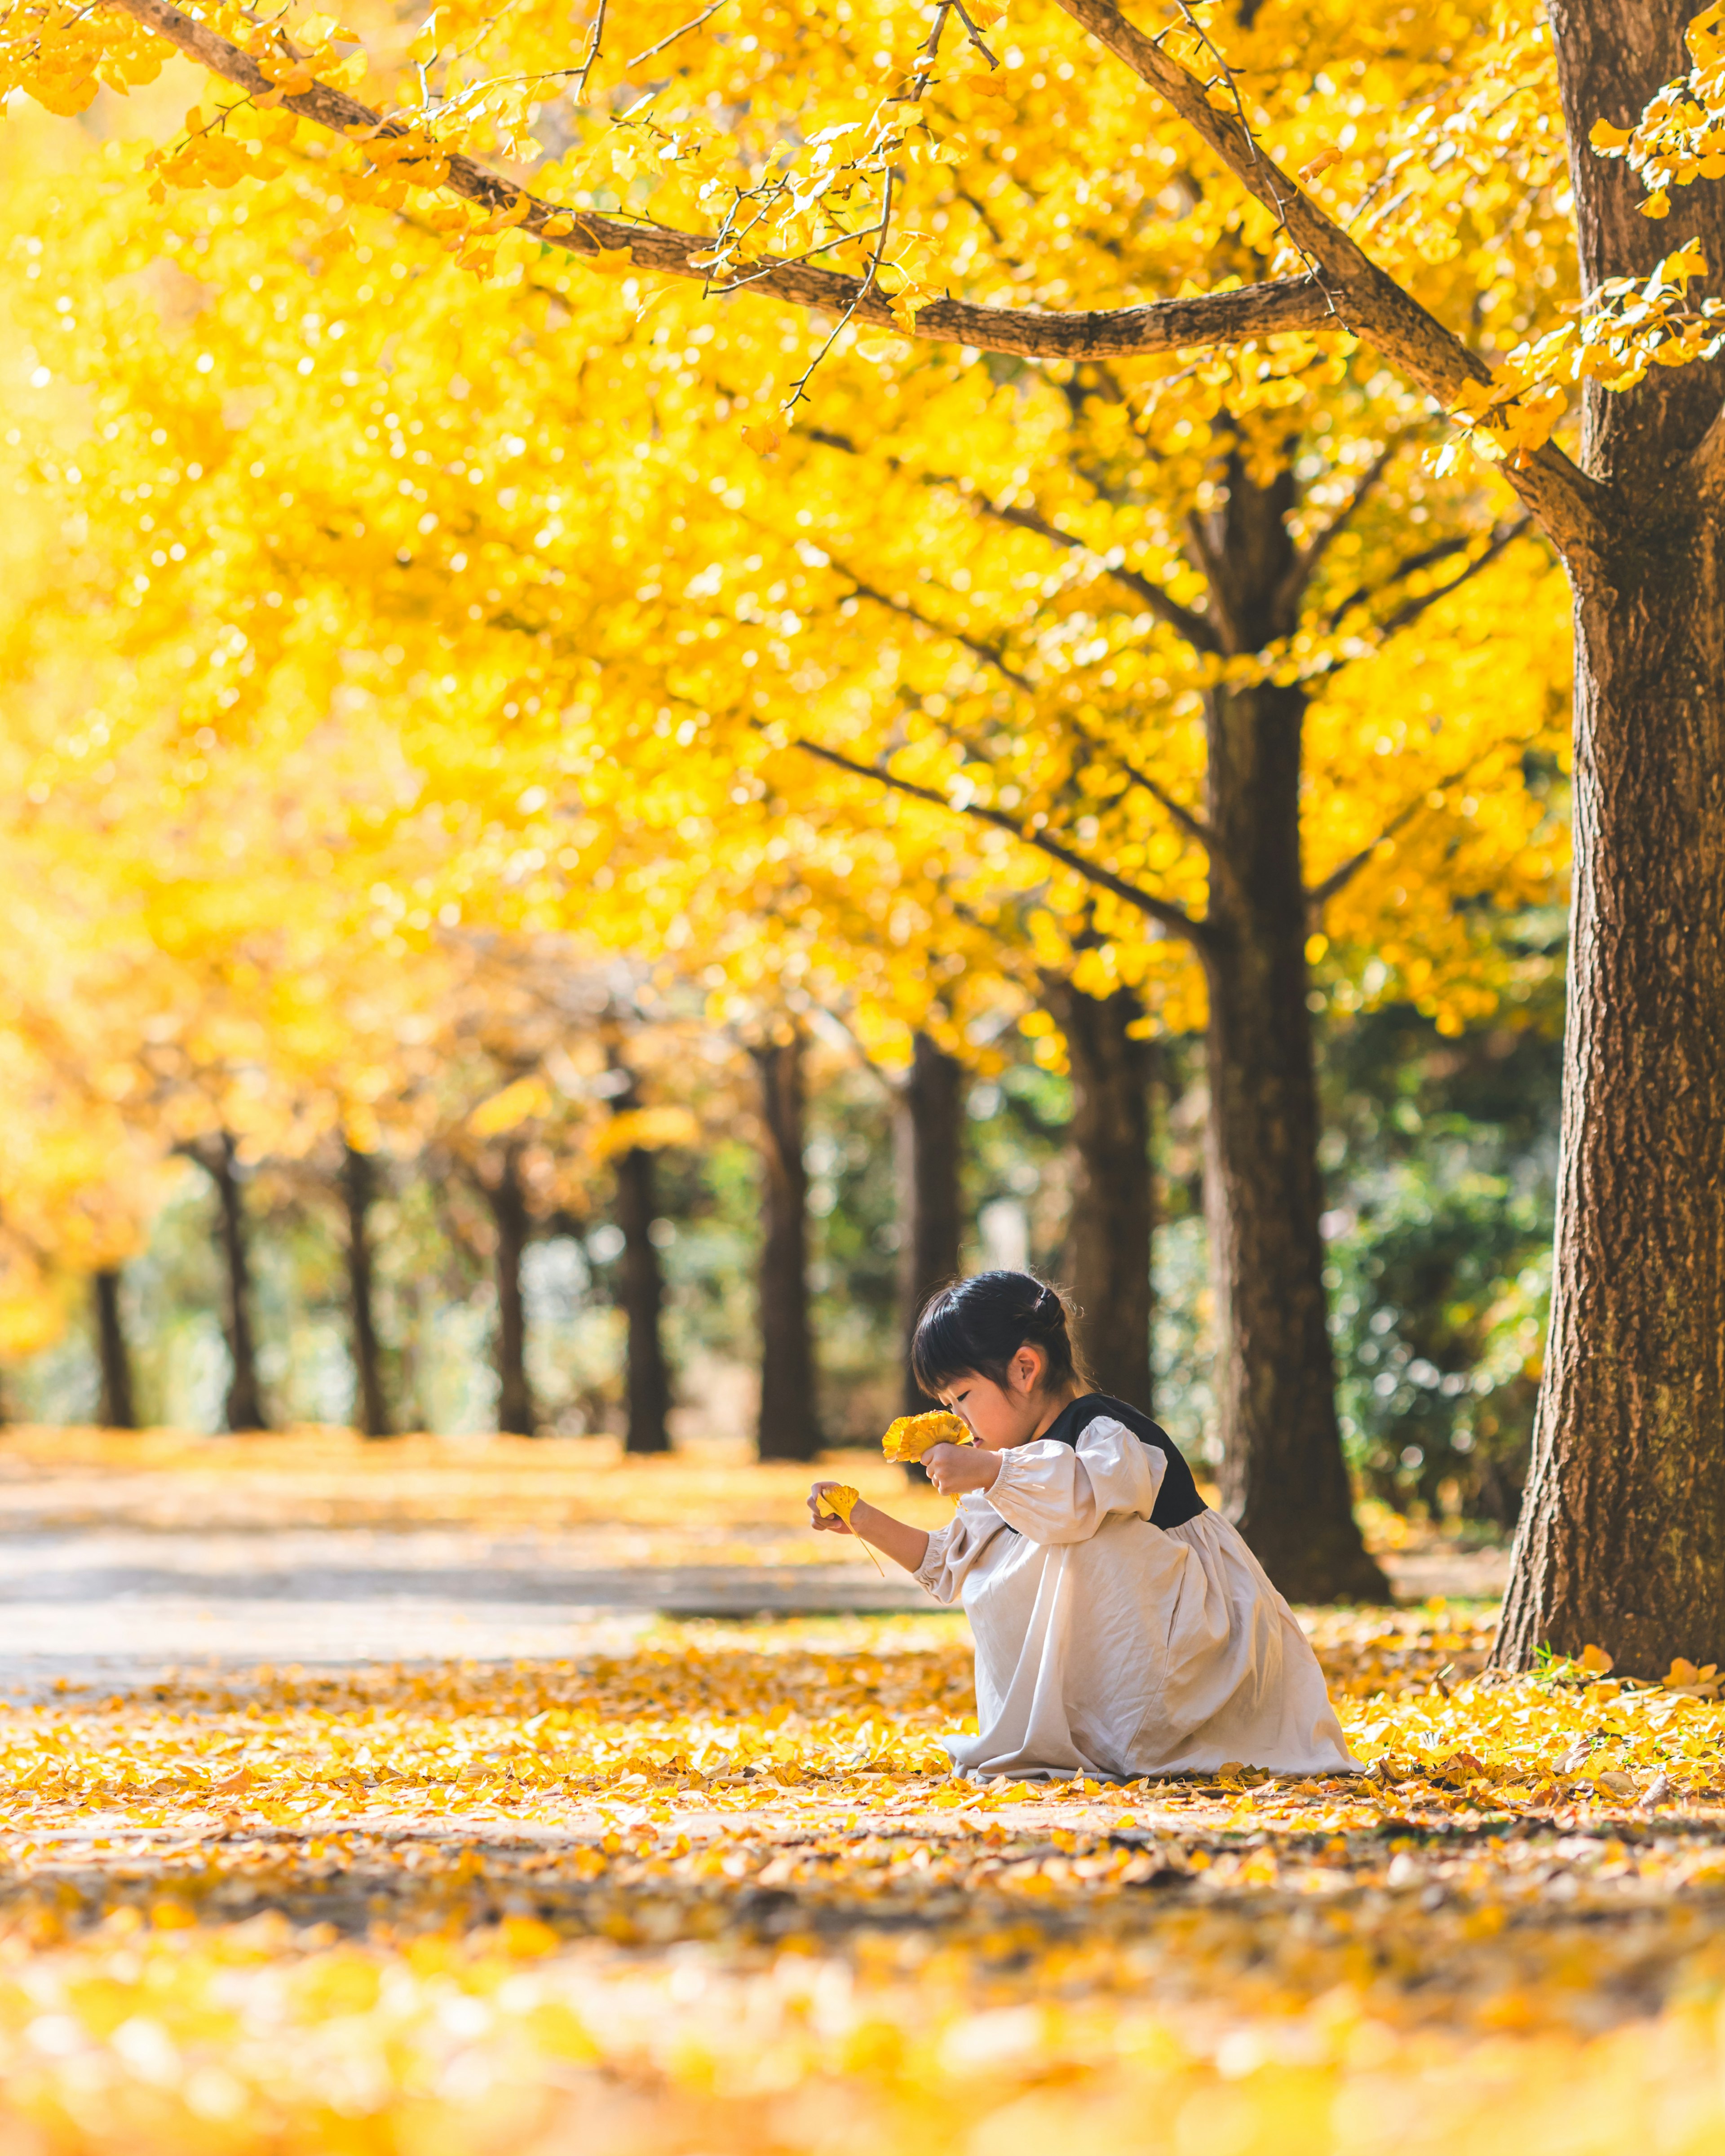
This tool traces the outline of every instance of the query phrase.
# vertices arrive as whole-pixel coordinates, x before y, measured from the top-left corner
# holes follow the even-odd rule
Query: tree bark
[[[1628,393],[1586,392],[1581,463],[1611,490],[1599,562],[1571,563],[1578,593],[1574,896],[1553,1311],[1529,1476],[1496,1658],[1501,1666],[1527,1667],[1543,1645],[1568,1655],[1597,1644],[1630,1676],[1661,1677],[1674,1658],[1725,1661],[1725,473],[1690,462],[1721,409],[1719,368],[1658,368]],[[1642,191],[1622,163],[1591,157],[1585,139],[1594,118],[1627,124],[1654,90],[1686,65],[1681,35],[1692,8],[1661,0],[1609,7],[1556,0],[1551,8],[1570,138],[1584,294],[1613,275],[1644,278],[1675,236],[1640,214]],[[1725,192],[1707,182],[1682,192],[1681,238],[1700,237],[1714,270],[1725,262]]]
[[[369,1213],[375,1193],[375,1170],[370,1156],[345,1144],[341,1181],[347,1216],[347,1256],[357,1404],[362,1433],[370,1439],[391,1435],[375,1317],[372,1256],[369,1231]]]
[[[224,1270],[223,1330],[230,1357],[230,1377],[224,1404],[226,1427],[232,1432],[259,1431],[268,1429],[258,1374],[251,1310],[252,1285],[249,1249],[234,1137],[224,1131],[213,1150],[197,1155],[216,1184],[219,1209],[219,1230]]]
[[[1153,1045],[1130,1031],[1145,1016],[1142,1001],[1127,988],[1101,999],[1081,993],[1067,980],[1045,976],[1044,1002],[1065,1037],[1075,1104],[1070,1133],[1076,1170],[1066,1240],[1065,1271],[1080,1314],[1078,1332],[1084,1358],[1100,1390],[1151,1412],[1153,1385],[1150,1353],[1153,1299],[1151,1255],[1154,1223],[1154,1183],[1150,1150]]]
[[[660,1454],[670,1450],[667,1418],[670,1404],[670,1386],[662,1342],[663,1277],[659,1253],[650,1235],[656,1212],[655,1155],[638,1146],[621,1154],[615,1164],[618,1224],[624,1237],[620,1281],[621,1299],[627,1322],[627,1451],[632,1454]],[[624,1096],[619,1106],[633,1100]]]
[[[760,1458],[808,1460],[815,1457],[820,1447],[807,1270],[807,1175],[803,1163],[804,1129],[803,1042],[794,1029],[789,1039],[752,1051],[761,1084],[764,1229],[760,1273],[761,1395],[757,1449]]]
[[[121,1276],[118,1268],[99,1270],[92,1278],[100,1378],[99,1419],[105,1428],[131,1430],[137,1427],[129,1345],[125,1331],[120,1299]]]
[[[899,1091],[895,1120],[895,1159],[899,1233],[898,1281],[904,1358],[903,1412],[917,1413],[931,1406],[911,1373],[909,1351],[918,1315],[932,1291],[957,1277],[960,1265],[961,1219],[960,1173],[963,1127],[963,1066],[924,1034],[915,1036],[911,1069]]]
[[[521,1281],[522,1262],[532,1226],[521,1181],[517,1148],[506,1148],[496,1181],[482,1184],[492,1214],[496,1239],[495,1272],[498,1304],[497,1368],[499,1381],[498,1429],[505,1433],[533,1435],[537,1427],[537,1414],[526,1365],[526,1317]]]

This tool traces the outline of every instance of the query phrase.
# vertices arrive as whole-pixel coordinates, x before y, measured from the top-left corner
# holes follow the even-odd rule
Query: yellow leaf
[[[932,1446],[942,1442],[967,1445],[973,1441],[968,1428],[957,1415],[943,1410],[898,1418],[890,1425],[882,1440],[882,1451],[886,1460],[900,1462],[919,1460]]]
[[[1670,203],[1668,195],[1662,192],[1651,197],[1640,206],[1640,214],[1651,219],[1660,220],[1669,215]]]
[[[440,27],[446,11],[440,8],[433,11],[407,48],[408,58],[421,64],[429,62],[437,54],[441,33]]]
[[[1298,177],[1302,185],[1308,183],[1342,160],[1343,151],[1334,146],[1327,146],[1299,169]]]
[[[475,1136],[485,1138],[499,1137],[516,1128],[533,1116],[542,1113],[551,1105],[551,1090],[542,1078],[534,1075],[517,1081],[480,1105],[469,1117],[469,1127]]]
[[[1589,133],[1589,141],[1595,150],[1603,152],[1620,149],[1632,139],[1632,130],[1618,127],[1602,119],[1595,121]]]
[[[1578,1660],[1579,1666],[1590,1674],[1601,1676],[1609,1673],[1615,1666],[1614,1658],[1602,1648],[1595,1645],[1589,1644],[1584,1647]]]
[[[823,1489],[817,1498],[817,1509],[820,1513],[839,1519],[848,1524],[854,1507],[860,1500],[860,1491],[855,1487],[836,1483]]]
[[[701,1129],[693,1114],[680,1106],[655,1106],[623,1111],[611,1116],[593,1137],[590,1148],[594,1158],[603,1162],[634,1150],[656,1151],[696,1143]]]

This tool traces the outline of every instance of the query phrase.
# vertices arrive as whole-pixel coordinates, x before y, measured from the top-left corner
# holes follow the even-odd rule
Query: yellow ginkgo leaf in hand
[[[849,1526],[854,1508],[860,1500],[860,1491],[853,1486],[843,1485],[830,1485],[820,1490],[815,1499],[816,1510],[819,1514],[839,1519]],[[864,1547],[877,1572],[884,1578],[884,1569],[872,1548],[865,1542]]]
[[[973,1441],[968,1428],[959,1417],[949,1412],[938,1411],[899,1418],[890,1425],[882,1440],[882,1451],[889,1461],[906,1462],[920,1460],[932,1446],[944,1442],[967,1445]]]

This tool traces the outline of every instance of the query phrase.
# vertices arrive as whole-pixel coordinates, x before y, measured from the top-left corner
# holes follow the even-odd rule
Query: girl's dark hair
[[[932,1398],[957,1377],[973,1371],[1004,1388],[1013,1357],[1025,1344],[1040,1348],[1047,1358],[1045,1384],[1087,1379],[1068,1332],[1068,1311],[1059,1292],[1025,1273],[992,1270],[937,1290],[924,1306],[916,1324],[911,1352],[911,1368],[919,1388]]]

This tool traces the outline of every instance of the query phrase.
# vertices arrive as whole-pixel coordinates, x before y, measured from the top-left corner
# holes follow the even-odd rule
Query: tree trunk
[[[352,1344],[361,1429],[367,1438],[381,1438],[390,1434],[374,1308],[372,1256],[369,1233],[369,1211],[375,1193],[375,1172],[371,1157],[344,1144],[342,1183],[347,1215],[347,1257],[352,1328]]]
[[[1224,1504],[1277,1586],[1292,1600],[1390,1599],[1386,1579],[1366,1551],[1356,1522],[1337,1416],[1320,1219],[1322,1209],[1300,821],[1304,692],[1298,685],[1216,687],[1207,698],[1206,803],[1211,867],[1205,929],[1199,944],[1209,991],[1205,1204],[1217,1339],[1214,1385],[1224,1456]],[[1260,650],[1289,628],[1286,593],[1297,589],[1296,553],[1288,521],[1296,498],[1293,473],[1286,463],[1265,487],[1255,485],[1237,454],[1230,461],[1226,504],[1208,521],[1213,613],[1235,649]]]
[[[100,1376],[99,1419],[105,1428],[131,1430],[137,1428],[129,1344],[126,1337],[120,1299],[121,1276],[118,1269],[104,1269],[92,1276]]]
[[[917,1414],[931,1406],[910,1373],[909,1348],[921,1309],[934,1290],[957,1277],[960,1264],[961,1209],[959,1175],[963,1126],[963,1066],[925,1034],[915,1036],[912,1067],[899,1091],[895,1122],[895,1159],[899,1233],[898,1269],[901,1318],[905,1354],[902,1411]]]
[[[1154,1221],[1154,1185],[1150,1150],[1153,1046],[1129,1030],[1145,1016],[1142,1001],[1127,988],[1101,999],[1079,992],[1067,981],[1045,976],[1044,1002],[1065,1038],[1075,1094],[1070,1135],[1076,1170],[1066,1242],[1066,1277],[1081,1315],[1077,1331],[1085,1358],[1100,1390],[1151,1412],[1153,1399],[1150,1340],[1153,1311],[1151,1254]]]
[[[664,1287],[659,1252],[650,1233],[655,1216],[655,1156],[650,1150],[632,1147],[616,1161],[618,1224],[625,1236],[621,1267],[621,1297],[627,1321],[627,1451],[632,1454],[662,1453],[670,1449],[666,1422],[670,1403],[670,1381],[663,1350],[661,1326]]]
[[[213,1152],[198,1155],[216,1185],[219,1206],[219,1229],[224,1265],[224,1332],[230,1357],[230,1378],[225,1400],[226,1426],[232,1432],[258,1431],[268,1429],[257,1372],[251,1307],[252,1281],[235,1142],[231,1133],[223,1132]]]
[[[803,1040],[794,1030],[788,1040],[753,1051],[761,1082],[764,1229],[760,1276],[761,1394],[757,1447],[761,1459],[813,1460],[820,1448],[807,1273],[807,1176],[803,1163]]]
[[[1224,1505],[1276,1584],[1291,1600],[1389,1599],[1388,1585],[1358,1533],[1337,1416],[1320,1220],[1322,1201],[1299,833],[1301,696],[1298,690],[1271,688],[1212,695],[1210,821],[1227,834],[1232,874],[1213,880],[1205,956],[1209,996],[1205,1204],[1217,1335],[1214,1385],[1224,1452]]]
[[[1597,1644],[1630,1676],[1661,1677],[1674,1658],[1725,1661],[1725,491],[1685,465],[1721,408],[1718,367],[1662,368],[1629,393],[1586,392],[1581,462],[1609,489],[1598,560],[1571,562],[1578,593],[1574,900],[1553,1314],[1532,1453],[1497,1661],[1524,1668],[1544,1645],[1567,1655]],[[1639,214],[1643,192],[1623,164],[1592,157],[1585,139],[1594,118],[1627,123],[1656,88],[1686,66],[1681,33],[1693,8],[1665,0],[1609,8],[1553,0],[1560,78],[1569,127],[1584,295],[1612,275],[1645,278],[1676,235]],[[1700,237],[1710,265],[1725,264],[1725,192],[1710,182],[1682,191],[1681,238]]]
[[[520,1178],[518,1150],[512,1147],[506,1149],[496,1183],[484,1184],[497,1237],[495,1263],[498,1307],[497,1368],[499,1379],[498,1429],[505,1433],[533,1435],[538,1421],[526,1365],[526,1318],[521,1283],[522,1264],[531,1224]]]

